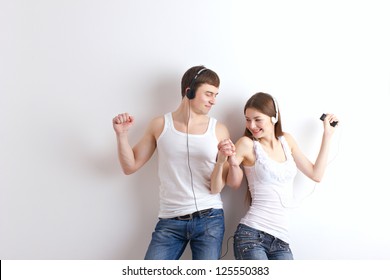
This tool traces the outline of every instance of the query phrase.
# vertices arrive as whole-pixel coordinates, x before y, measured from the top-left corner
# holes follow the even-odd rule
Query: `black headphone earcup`
[[[195,97],[195,93],[193,89],[191,88],[189,88],[186,95],[188,99],[194,99]]]

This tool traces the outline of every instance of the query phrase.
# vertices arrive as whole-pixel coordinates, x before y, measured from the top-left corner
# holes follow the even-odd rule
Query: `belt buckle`
[[[177,219],[180,220],[189,220],[193,219],[193,212],[192,214],[188,214],[183,216],[178,216]]]

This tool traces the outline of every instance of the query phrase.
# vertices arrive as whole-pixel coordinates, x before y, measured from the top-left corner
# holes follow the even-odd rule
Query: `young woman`
[[[288,206],[293,198],[293,181],[298,169],[308,177],[316,182],[320,182],[326,169],[331,139],[336,127],[338,120],[334,114],[327,114],[323,122],[324,130],[320,150],[314,164],[302,153],[293,137],[282,130],[281,118],[276,101],[271,95],[260,92],[253,95],[247,102],[244,109],[246,124],[245,134],[234,145],[230,139],[222,140],[218,146],[219,152],[216,166],[213,171],[211,189],[212,193],[217,193],[221,191],[225,183],[233,188],[240,188],[244,170],[246,176],[251,197],[251,205],[245,216],[241,219],[234,236],[234,253],[236,259],[293,259],[293,255],[289,246],[290,242],[288,228]],[[224,169],[229,168],[226,177]]]

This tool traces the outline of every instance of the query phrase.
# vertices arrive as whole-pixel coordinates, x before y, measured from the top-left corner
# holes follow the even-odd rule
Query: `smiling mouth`
[[[253,135],[254,134],[258,134],[258,133],[263,131],[263,129],[259,129],[255,131],[253,130],[251,131]]]

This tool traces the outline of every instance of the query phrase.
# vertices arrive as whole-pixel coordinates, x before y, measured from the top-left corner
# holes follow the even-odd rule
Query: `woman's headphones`
[[[208,70],[206,69],[208,68],[201,68],[196,74],[191,82],[188,90],[187,91],[186,95],[189,100],[190,98],[190,100],[195,98],[195,91],[194,87],[196,80],[200,75],[202,73]]]
[[[271,117],[271,122],[275,125],[278,121],[278,106],[276,100],[272,97],[275,108],[275,116]]]

